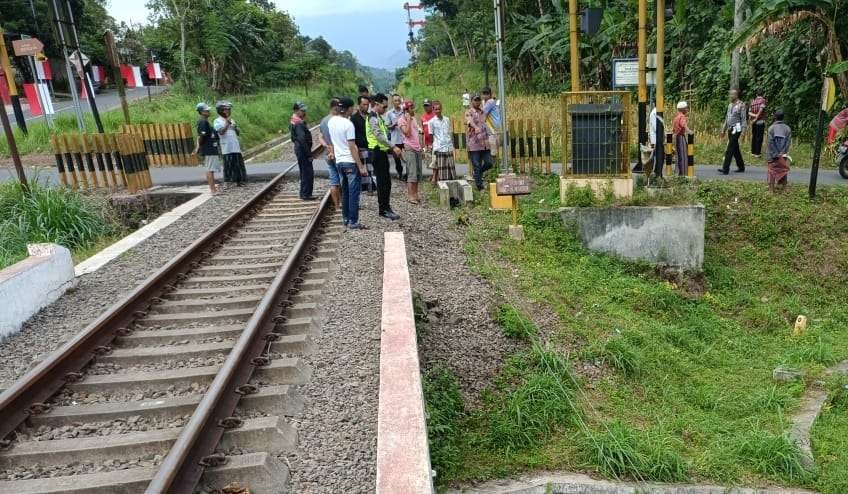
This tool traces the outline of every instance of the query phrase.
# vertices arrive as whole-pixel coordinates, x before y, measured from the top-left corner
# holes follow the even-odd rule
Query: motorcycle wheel
[[[839,168],[839,172],[843,179],[848,179],[848,156],[846,156],[840,161]]]

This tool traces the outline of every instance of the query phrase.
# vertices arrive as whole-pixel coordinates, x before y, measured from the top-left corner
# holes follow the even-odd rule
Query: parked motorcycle
[[[844,139],[838,149],[837,148],[836,159],[840,175],[845,179],[848,179],[848,139]]]

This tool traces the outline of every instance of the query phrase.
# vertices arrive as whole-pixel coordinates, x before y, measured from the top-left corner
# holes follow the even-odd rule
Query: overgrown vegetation
[[[785,435],[805,388],[805,381],[775,383],[771,371],[781,364],[804,370],[807,382],[821,377],[825,368],[848,358],[848,311],[843,302],[848,293],[848,246],[841,239],[848,238],[848,199],[839,188],[822,188],[817,202],[810,202],[800,187],[785,195],[769,195],[762,184],[706,182],[693,189],[694,198],[708,207],[704,274],[707,290],[695,298],[660,277],[654,269],[586,251],[558,219],[539,219],[537,211],[559,206],[557,177],[535,177],[534,193],[520,201],[526,237],[524,244],[503,239],[510,218],[481,206],[471,210],[466,249],[470,263],[481,274],[500,284],[509,284],[531,304],[546,306],[559,316],[559,325],[544,328],[546,343],[532,340],[527,349],[512,357],[477,405],[458,419],[451,445],[457,456],[439,472],[439,483],[506,476],[520,471],[541,469],[594,470],[607,476],[656,481],[707,481],[725,484],[760,485],[770,483],[811,487],[829,494],[845,493],[848,482],[848,423],[844,414],[845,388],[831,382],[831,400],[812,432],[817,469],[811,473],[803,469],[799,450]],[[572,373],[540,372],[536,355],[541,351]],[[799,337],[790,333],[797,314],[809,317],[808,331]],[[529,410],[545,410],[539,427],[523,414]],[[555,397],[559,405],[552,409],[544,405]]]
[[[538,329],[535,324],[524,316],[520,311],[510,304],[503,304],[498,309],[496,320],[502,328],[505,335],[509,337],[529,341],[537,335]]]
[[[64,246],[73,251],[90,247],[101,239],[114,234],[120,229],[114,219],[106,199],[98,196],[89,196],[69,188],[57,188],[45,186],[34,180],[30,185],[30,194],[24,194],[18,182],[0,183],[0,269],[27,257],[27,243],[54,243]]]

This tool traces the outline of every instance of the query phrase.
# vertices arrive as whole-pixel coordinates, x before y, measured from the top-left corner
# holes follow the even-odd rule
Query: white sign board
[[[612,64],[612,85],[614,88],[629,87],[638,87],[638,59],[632,58],[626,59],[613,59]],[[653,71],[646,71],[646,79],[647,85],[655,85],[655,75]]]

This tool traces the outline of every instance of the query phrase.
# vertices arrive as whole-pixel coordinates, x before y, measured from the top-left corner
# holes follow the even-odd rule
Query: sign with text
[[[25,38],[27,39],[12,40],[13,49],[15,56],[34,56],[43,50],[44,46],[42,42],[36,38]]]
[[[630,87],[638,87],[638,59],[634,58],[621,58],[612,60],[612,86],[615,88]],[[647,85],[655,85],[655,73],[649,69],[646,73],[646,81]]]
[[[503,196],[508,196],[525,195],[530,194],[530,182],[528,177],[522,176],[508,175],[510,176],[498,177],[496,183],[496,194]]]

